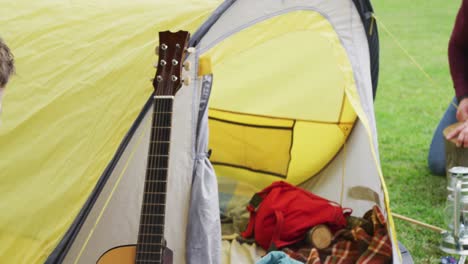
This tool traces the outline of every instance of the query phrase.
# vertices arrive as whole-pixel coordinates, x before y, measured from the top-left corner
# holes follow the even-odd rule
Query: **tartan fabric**
[[[392,259],[392,250],[391,241],[387,231],[385,218],[378,206],[374,206],[369,212],[365,214],[363,218],[368,219],[372,224],[372,234],[367,233],[364,228],[358,225],[348,229],[343,229],[335,233],[332,245],[328,248],[320,250],[308,247],[301,247],[297,249],[286,248],[282,250],[292,258],[307,264],[380,264],[391,263]]]

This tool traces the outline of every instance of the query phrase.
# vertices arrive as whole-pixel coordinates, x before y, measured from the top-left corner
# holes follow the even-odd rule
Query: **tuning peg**
[[[161,44],[161,46],[156,46],[155,49],[155,54],[158,55],[159,55],[160,51],[161,50],[165,50],[169,47],[165,44]]]
[[[183,65],[183,66],[186,71],[190,71],[191,65],[190,61],[185,61]]]
[[[178,65],[179,62],[177,60],[173,59],[172,62],[173,67],[174,66]]]
[[[172,81],[175,82],[178,80],[178,77],[174,75],[172,75],[171,78]]]
[[[194,47],[190,47],[185,50],[190,54],[194,53],[195,52],[195,48]]]
[[[189,77],[185,77],[187,78],[183,79],[183,83],[185,86],[189,86],[190,84],[190,78]]]

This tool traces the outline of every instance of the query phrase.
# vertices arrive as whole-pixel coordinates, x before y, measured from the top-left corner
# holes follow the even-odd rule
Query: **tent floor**
[[[406,249],[402,243],[398,242],[400,251],[402,255],[403,264],[414,264],[414,262],[409,251]]]

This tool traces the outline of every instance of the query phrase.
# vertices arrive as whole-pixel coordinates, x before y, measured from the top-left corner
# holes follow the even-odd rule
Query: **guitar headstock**
[[[156,49],[159,56],[157,64],[157,69],[155,77],[153,81],[153,86],[155,90],[155,95],[174,96],[180,88],[182,84],[181,76],[182,74],[183,63],[187,55],[187,48],[190,35],[188,31],[179,31],[174,33],[169,31],[165,31],[163,32],[159,32],[159,45]]]

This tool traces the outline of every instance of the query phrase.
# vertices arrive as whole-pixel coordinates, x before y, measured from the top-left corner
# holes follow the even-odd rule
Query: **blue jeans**
[[[434,133],[430,147],[428,157],[428,165],[430,170],[432,174],[444,176],[446,175],[445,143],[445,138],[444,140],[443,130],[448,126],[456,122],[457,122],[456,115],[457,109],[450,103],[447,109],[439,123]],[[455,96],[452,101],[452,102],[458,105],[459,104]]]

